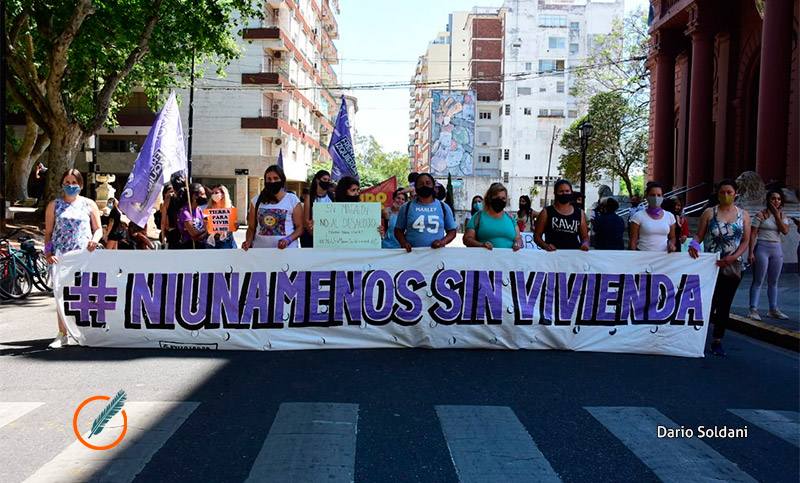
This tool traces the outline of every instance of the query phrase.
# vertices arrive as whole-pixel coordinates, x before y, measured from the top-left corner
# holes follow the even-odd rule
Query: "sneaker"
[[[749,314],[749,318],[756,321],[760,321],[762,320],[759,314],[758,313],[757,309],[751,308]]]
[[[721,341],[712,341],[711,346],[711,352],[713,355],[720,356],[726,356],[726,352],[722,346]]]
[[[68,345],[68,337],[64,332],[59,332],[56,338],[49,344],[49,348],[54,349],[58,349],[64,347]]]
[[[774,318],[781,320],[787,320],[790,318],[789,317],[778,309],[774,309],[776,310],[770,310],[768,314],[769,317]]]

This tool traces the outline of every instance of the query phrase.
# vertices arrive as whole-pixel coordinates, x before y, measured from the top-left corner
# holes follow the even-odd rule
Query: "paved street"
[[[44,350],[56,331],[52,298],[40,294],[19,305],[3,304],[0,314],[0,452],[4,455],[0,481],[312,481],[656,481],[696,481],[703,478],[730,481],[798,481],[798,355],[732,333],[726,338],[729,357],[700,359],[549,351],[385,350],[272,352],[195,352],[69,347],[58,351]],[[114,396],[121,388],[127,392],[128,430],[122,444],[105,452],[88,450],[77,441],[72,428],[73,413],[81,402],[94,395]],[[699,438],[699,426],[712,427],[747,428],[747,438]],[[104,446],[121,435],[119,414],[90,443]],[[81,415],[78,423],[84,436],[106,402],[92,402]],[[657,438],[658,426],[693,429],[695,437],[679,439]]]

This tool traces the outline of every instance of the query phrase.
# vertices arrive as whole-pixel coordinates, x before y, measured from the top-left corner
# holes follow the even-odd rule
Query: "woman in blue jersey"
[[[452,211],[444,202],[435,199],[435,179],[428,173],[420,173],[415,181],[416,199],[404,205],[398,214],[394,232],[399,244],[410,253],[413,247],[425,247],[438,248],[443,247],[450,243],[456,236],[456,226]]]

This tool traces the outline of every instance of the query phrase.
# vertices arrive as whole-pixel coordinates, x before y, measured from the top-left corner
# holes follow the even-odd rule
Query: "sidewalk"
[[[766,281],[762,287],[759,303],[759,313],[762,319],[761,323],[748,318],[749,310],[749,293],[753,275],[751,270],[747,270],[736,294],[731,310],[730,329],[773,344],[796,351],[800,350],[800,276],[796,273],[782,273],[779,282],[778,304],[782,312],[789,316],[789,320],[780,320],[768,317],[769,307]]]

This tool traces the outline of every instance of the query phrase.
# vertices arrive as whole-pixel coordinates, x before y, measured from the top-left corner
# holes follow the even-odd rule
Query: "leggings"
[[[713,333],[713,339],[722,339],[724,335],[729,317],[730,311],[736,292],[741,280],[724,276],[720,270],[713,296],[711,309],[710,322],[714,324]]]
[[[758,241],[754,250],[755,260],[754,265],[753,278],[750,290],[750,309],[757,309],[759,303],[760,291],[766,277],[769,286],[767,291],[770,310],[778,310],[778,283],[783,264],[783,256],[781,243],[762,242]]]

